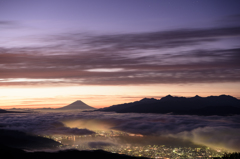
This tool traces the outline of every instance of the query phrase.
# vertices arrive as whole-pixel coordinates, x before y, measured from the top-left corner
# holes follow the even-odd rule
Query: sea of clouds
[[[155,138],[152,140],[159,140],[163,141],[164,139],[175,139],[176,142],[171,144],[176,144],[182,140],[191,142],[199,145],[208,146],[214,148],[218,147],[233,151],[240,151],[240,115],[232,116],[204,116],[182,115],[173,115],[151,114],[128,113],[120,114],[122,113],[102,112],[43,112],[37,112],[33,113],[22,113],[0,114],[0,129],[6,129],[17,130],[36,135],[82,135],[95,134],[94,130],[102,129],[103,130],[117,130],[137,134],[141,134],[148,137],[150,143],[150,138]],[[102,145],[110,143],[108,142],[104,143],[103,141],[90,141],[90,144],[94,142],[100,142]],[[111,142],[111,144],[117,144],[112,142]]]

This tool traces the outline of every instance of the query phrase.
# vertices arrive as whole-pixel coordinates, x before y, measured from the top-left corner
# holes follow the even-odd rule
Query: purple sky
[[[239,97],[240,64],[240,0],[150,0],[121,0],[117,1],[109,0],[84,1],[76,0],[43,0],[39,1],[25,0],[0,0],[0,86],[22,87],[27,86],[37,87],[42,86],[74,86],[78,87],[85,86],[140,86],[155,85],[160,88],[167,84],[178,86],[184,84],[176,91],[184,93],[186,84],[190,91],[191,85],[196,85],[200,88],[202,83],[210,86],[214,84],[221,85],[221,90],[218,86],[211,90],[219,95],[225,93]],[[192,95],[197,95],[200,89],[195,89]],[[236,89],[221,91],[229,88],[229,84]],[[167,86],[163,87],[162,95],[166,93]],[[151,95],[160,94],[154,90]],[[210,92],[204,95],[213,95]]]
[[[220,25],[228,25],[226,21],[231,20],[231,16],[235,16],[239,15],[239,10],[240,2],[237,0],[232,0],[228,1],[224,0],[214,0],[210,1],[206,0],[182,0],[178,1],[170,0],[154,0],[150,1],[140,0],[124,0],[118,1],[106,0],[94,1],[90,0],[86,1],[72,0],[43,0],[39,1],[23,0],[13,1],[15,0],[0,0],[0,21],[10,21],[14,23],[18,23],[23,27],[28,27],[37,30],[43,30],[49,33],[57,30],[58,31],[68,32],[72,30],[75,31],[94,31],[100,33],[104,33],[109,32],[113,33],[130,32],[155,31],[182,28],[189,28],[216,27]]]

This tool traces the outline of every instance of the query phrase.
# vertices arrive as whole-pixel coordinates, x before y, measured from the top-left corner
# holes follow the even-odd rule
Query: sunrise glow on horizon
[[[93,107],[98,108],[107,107],[113,105],[137,101],[146,98],[151,98],[160,99],[165,96],[169,95],[176,96],[192,97],[198,95],[202,97],[223,95],[219,92],[225,92],[226,95],[230,95],[236,98],[239,98],[238,94],[239,94],[240,87],[235,87],[237,85],[230,83],[211,84],[211,91],[205,91],[210,88],[208,84],[192,84],[191,86],[182,84],[176,85],[169,84],[161,85],[151,85],[111,86],[73,86],[57,87],[59,86],[52,87],[48,86],[42,87],[1,87],[1,91],[0,95],[1,99],[0,104],[2,109],[21,108],[29,108],[27,109],[36,108],[55,108],[65,106],[77,100],[80,100]],[[199,92],[195,92],[196,89]]]
[[[0,109],[21,108],[45,108],[50,107],[55,108],[67,105],[77,100],[81,100],[91,106],[98,108],[124,103],[136,101],[146,97],[159,99],[167,95],[191,97],[198,95],[204,97],[225,94],[240,98],[240,84],[239,45],[240,37],[239,2],[213,1],[184,0],[180,1],[146,1],[142,0],[136,1],[74,1],[32,1],[28,0],[10,1],[2,0],[0,4],[0,87]]]

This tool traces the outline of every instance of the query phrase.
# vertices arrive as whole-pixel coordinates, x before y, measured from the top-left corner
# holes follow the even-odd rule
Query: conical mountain
[[[81,109],[96,109],[86,104],[80,100],[78,100],[66,106],[65,106],[57,109],[66,110]]]

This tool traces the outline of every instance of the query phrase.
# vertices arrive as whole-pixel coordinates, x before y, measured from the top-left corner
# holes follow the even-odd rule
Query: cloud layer
[[[94,134],[94,132],[87,129],[70,128],[65,126],[62,122],[58,121],[61,117],[59,114],[42,114],[30,113],[32,114],[26,113],[28,114],[18,114],[20,115],[13,114],[9,114],[5,116],[1,116],[1,122],[2,128],[6,129],[17,130],[32,134],[39,135],[83,135]]]
[[[198,144],[215,148],[218,147],[234,151],[240,151],[239,143],[240,139],[240,123],[239,125],[240,116],[230,116],[226,117],[218,116],[202,116],[174,115],[139,114],[131,113],[125,114],[121,114],[102,112],[94,112],[90,113],[82,112],[65,112],[63,113],[51,113],[15,114],[5,114],[0,116],[0,120],[1,128],[6,129],[12,129],[40,135],[46,134],[51,135],[56,134],[77,135],[92,134],[94,129],[113,130],[118,130],[130,133],[146,135],[148,141],[154,143],[158,141],[158,144],[166,144],[163,142],[172,143],[173,145],[182,145],[189,141]],[[131,139],[126,139],[126,141],[135,142]],[[92,141],[94,146],[98,141]],[[107,141],[116,144],[120,144],[113,141]],[[143,142],[144,144],[144,140],[139,140],[138,143]],[[175,137],[175,140],[171,139]]]
[[[22,47],[0,47],[0,85],[50,84],[71,84],[94,85],[116,85],[139,84],[181,83],[212,82],[239,82],[240,78],[239,70],[240,68],[240,48],[237,44],[240,34],[240,27],[222,27],[218,28],[192,29],[185,29],[143,33],[136,33],[104,35],[81,34],[77,33],[47,36],[38,38],[39,42],[45,45]]]

